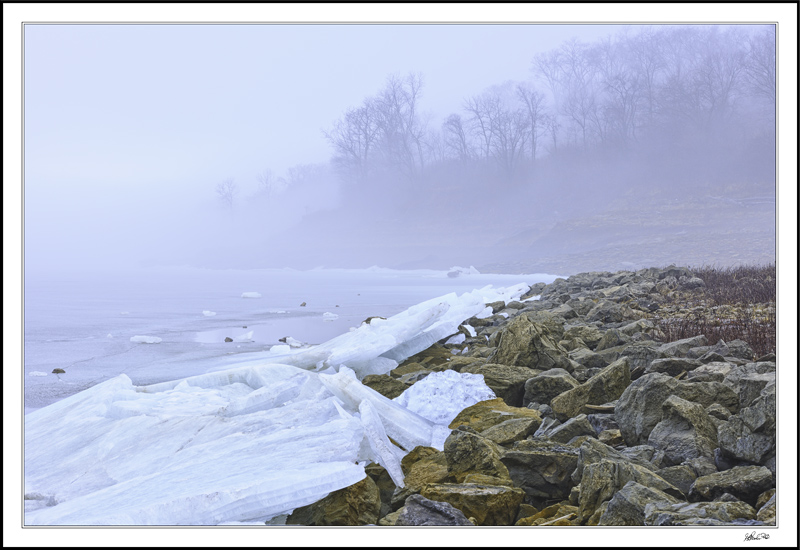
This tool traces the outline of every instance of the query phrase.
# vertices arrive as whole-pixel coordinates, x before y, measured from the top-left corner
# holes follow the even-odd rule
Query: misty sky
[[[24,29],[24,206],[27,267],[45,260],[58,264],[81,263],[135,260],[153,249],[179,245],[189,239],[212,239],[211,219],[205,219],[200,204],[207,208],[215,201],[214,187],[225,178],[233,178],[244,193],[256,189],[258,173],[268,168],[280,175],[293,164],[327,162],[332,152],[322,134],[347,110],[379,91],[389,74],[422,73],[424,82],[421,106],[437,127],[444,116],[461,110],[464,98],[508,80],[531,80],[531,58],[573,37],[590,42],[617,32],[624,25],[588,24],[323,24],[319,25],[201,24],[174,25],[134,24],[102,25],[58,24],[25,24]],[[566,10],[553,20],[568,21],[577,14]],[[58,21],[58,17],[35,17],[33,21]],[[643,21],[656,23],[671,11]]]
[[[507,80],[529,80],[532,57],[572,37],[589,41],[614,33],[620,26],[589,25],[42,25],[25,26],[25,182],[27,250],[32,266],[46,250],[48,257],[65,253],[64,262],[86,255],[85,261],[97,259],[96,249],[126,249],[131,257],[147,253],[147,249],[173,244],[165,241],[186,238],[185,232],[204,238],[194,226],[164,223],[194,202],[214,199],[214,185],[231,176],[243,191],[256,188],[256,175],[268,167],[278,175],[294,164],[326,162],[332,153],[322,133],[346,110],[379,90],[389,74],[422,73],[424,80],[422,107],[437,120],[460,109],[464,98]],[[85,241],[80,250],[73,250],[78,241]]]

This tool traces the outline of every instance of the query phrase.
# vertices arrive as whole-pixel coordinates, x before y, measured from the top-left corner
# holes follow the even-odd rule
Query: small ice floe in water
[[[205,310],[202,312],[204,316],[209,317],[217,315],[215,314],[217,313],[212,311],[206,310]]]
[[[47,376],[48,373],[40,371],[30,371],[29,374],[29,376],[34,376],[38,377]]]
[[[248,332],[238,336],[233,339],[234,342],[251,342],[253,341],[253,337],[254,331],[250,331]]]
[[[289,345],[292,348],[301,348],[307,345],[303,342],[299,341],[289,336],[280,338],[279,337],[279,341]]]
[[[256,292],[243,292],[241,296],[243,298],[260,298],[262,297],[260,293]]]
[[[161,342],[162,340],[161,338],[153,336],[141,335],[137,335],[130,338],[131,342],[137,343],[156,344]]]
[[[106,337],[110,339],[114,337],[113,336],[110,332]]]
[[[338,315],[333,313],[327,312],[326,311],[323,315],[323,320],[326,321],[334,321],[338,319]]]
[[[120,315],[129,315],[129,311],[122,311],[121,310]]]

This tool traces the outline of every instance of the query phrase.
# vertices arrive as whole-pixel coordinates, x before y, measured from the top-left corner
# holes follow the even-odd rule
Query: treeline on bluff
[[[650,192],[657,187],[667,194],[706,193],[721,186],[753,184],[775,189],[775,36],[773,26],[678,26],[635,27],[591,44],[571,39],[556,49],[531,56],[531,81],[502,83],[461,101],[460,109],[436,124],[433,115],[423,110],[424,82],[423,75],[390,76],[381,90],[349,109],[324,133],[333,149],[332,164],[343,183],[344,205],[356,197],[377,199],[369,203],[421,208],[446,202],[453,210],[485,211],[502,196],[504,208],[539,205],[555,208],[595,207],[627,192]]]

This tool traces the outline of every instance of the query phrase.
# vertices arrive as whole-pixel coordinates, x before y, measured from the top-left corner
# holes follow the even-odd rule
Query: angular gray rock
[[[564,392],[579,386],[579,382],[565,370],[560,368],[555,368],[543,372],[527,380],[524,385],[524,393],[522,401],[522,406],[526,407],[532,402],[549,405],[551,400],[558,395]]]
[[[738,397],[730,387],[718,382],[682,382],[660,373],[647,374],[632,382],[619,398],[615,408],[615,416],[626,443],[630,446],[646,443],[651,431],[661,420],[662,413],[661,406],[671,394],[683,399],[697,403],[705,407],[717,403],[734,412],[738,411]]]
[[[753,507],[743,502],[737,502],[709,502],[681,503],[666,505],[662,502],[656,502],[648,503],[645,507],[645,525],[652,526],[677,526],[700,525],[712,526],[719,525],[742,525],[742,521],[755,520],[756,512]]]
[[[575,469],[578,461],[578,450],[573,448],[546,441],[539,442],[527,440],[518,442],[513,449],[505,452],[501,460],[506,467],[515,486],[523,489],[529,497],[544,499],[556,499],[563,500],[569,497],[570,491],[575,484],[570,476]]]
[[[701,405],[687,401],[675,395],[671,395],[664,402],[662,406],[662,419],[652,430],[648,438],[648,443],[657,449],[663,450],[667,464],[676,465],[698,457],[713,457],[714,450],[717,446],[717,430],[705,410]]]
[[[648,503],[662,503],[666,505],[682,503],[682,501],[662,491],[645,486],[633,481],[629,481],[612,497],[598,522],[598,526],[643,526],[645,521],[645,508]]]
[[[581,413],[589,414],[595,411],[585,408],[586,405],[601,405],[618,399],[630,384],[630,371],[628,358],[621,358],[613,363],[579,386],[561,394],[551,400],[550,405],[559,420],[564,421]]]
[[[401,509],[396,521],[395,526],[469,526],[473,525],[463,513],[449,503],[430,500],[418,494],[408,496],[405,502],[405,506]]]
[[[756,505],[758,497],[765,491],[775,487],[772,473],[768,468],[761,466],[737,466],[730,469],[705,476],[698,477],[692,485],[688,496],[691,501],[708,501],[716,499],[725,493],[729,493],[752,506]]]

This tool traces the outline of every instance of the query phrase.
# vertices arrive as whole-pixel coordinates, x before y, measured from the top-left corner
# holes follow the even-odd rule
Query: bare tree
[[[256,176],[258,183],[258,191],[260,194],[268,199],[274,198],[285,186],[285,182],[280,178],[276,177],[274,173],[270,169],[266,169]]]
[[[347,180],[363,182],[367,177],[375,161],[380,130],[378,126],[378,115],[373,98],[366,98],[361,107],[348,109],[343,118],[335,123],[333,129],[329,132],[323,132],[326,138],[334,149],[333,163]]]
[[[748,43],[748,50],[746,62],[746,73],[747,81],[753,94],[765,98],[774,105],[776,98],[776,53],[775,28],[771,27],[749,38]]]
[[[529,83],[519,83],[516,88],[517,96],[522,103],[527,119],[527,124],[529,132],[528,140],[530,148],[530,157],[532,162],[536,160],[539,140],[545,129],[544,118],[545,120],[545,98],[544,94],[537,90]]]
[[[216,185],[216,192],[219,198],[225,206],[232,210],[233,208],[234,200],[239,191],[238,187],[233,178],[229,178]]]
[[[447,117],[442,125],[442,131],[443,139],[446,151],[452,156],[462,162],[467,162],[472,158],[473,154],[472,148],[468,140],[467,132],[464,126],[464,122],[461,116],[457,114],[452,114]]]

